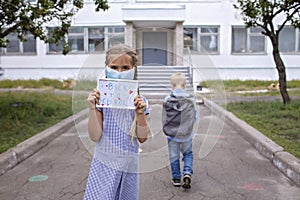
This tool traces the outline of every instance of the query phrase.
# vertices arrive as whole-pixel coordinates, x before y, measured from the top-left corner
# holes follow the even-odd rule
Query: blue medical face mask
[[[119,72],[108,67],[107,68],[106,66],[105,71],[106,78],[119,79],[123,79],[132,80],[134,79],[134,75],[135,71],[133,67],[132,69],[121,72]]]

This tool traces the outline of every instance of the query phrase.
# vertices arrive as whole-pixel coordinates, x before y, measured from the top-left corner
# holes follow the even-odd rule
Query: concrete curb
[[[14,147],[1,154],[0,155],[0,175],[4,174],[4,173],[18,164],[38,151],[44,147],[54,139],[69,129],[74,125],[75,121],[80,121],[84,119],[87,115],[87,109],[86,109],[69,117],[65,119],[53,126],[45,130],[26,140]]]
[[[240,134],[264,156],[272,162],[274,166],[275,166],[288,177],[297,185],[300,186],[300,160],[291,154],[285,151],[283,147],[280,146],[273,141],[251,126],[245,122],[238,118],[232,113],[227,111],[220,106],[205,98],[203,98],[205,107],[206,106],[216,114],[224,116],[227,123],[233,127]]]

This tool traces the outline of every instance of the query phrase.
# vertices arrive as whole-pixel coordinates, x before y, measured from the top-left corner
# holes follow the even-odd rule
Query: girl
[[[108,108],[96,108],[96,104],[98,104],[101,93],[95,89],[89,95],[87,100],[89,105],[88,132],[91,139],[96,142],[93,160],[91,164],[90,170],[84,198],[86,200],[113,200],[117,199],[128,200],[137,200],[139,193],[138,170],[138,141],[141,143],[145,142],[150,132],[146,119],[146,115],[149,114],[145,98],[137,95],[134,99],[135,110]],[[137,74],[137,57],[135,52],[128,45],[120,44],[113,47],[107,51],[105,65],[106,63],[105,74],[107,78],[136,80]]]

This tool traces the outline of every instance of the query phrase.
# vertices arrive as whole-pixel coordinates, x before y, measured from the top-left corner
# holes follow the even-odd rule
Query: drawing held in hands
[[[98,89],[100,92],[100,100],[98,105],[97,103],[97,107],[101,107],[120,108],[131,109],[135,109],[134,102],[134,97],[137,95],[138,81],[134,80],[130,80],[110,79],[101,78],[98,82]]]

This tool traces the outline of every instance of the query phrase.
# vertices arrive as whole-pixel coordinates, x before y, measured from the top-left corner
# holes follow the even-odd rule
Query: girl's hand
[[[146,104],[143,99],[143,98],[138,95],[136,97],[135,95],[134,102],[136,112],[139,116],[139,114],[144,114],[144,111],[147,105]]]
[[[96,104],[99,104],[100,97],[100,93],[97,89],[93,89],[93,92],[90,93],[87,99],[89,106],[90,109],[96,109]]]

